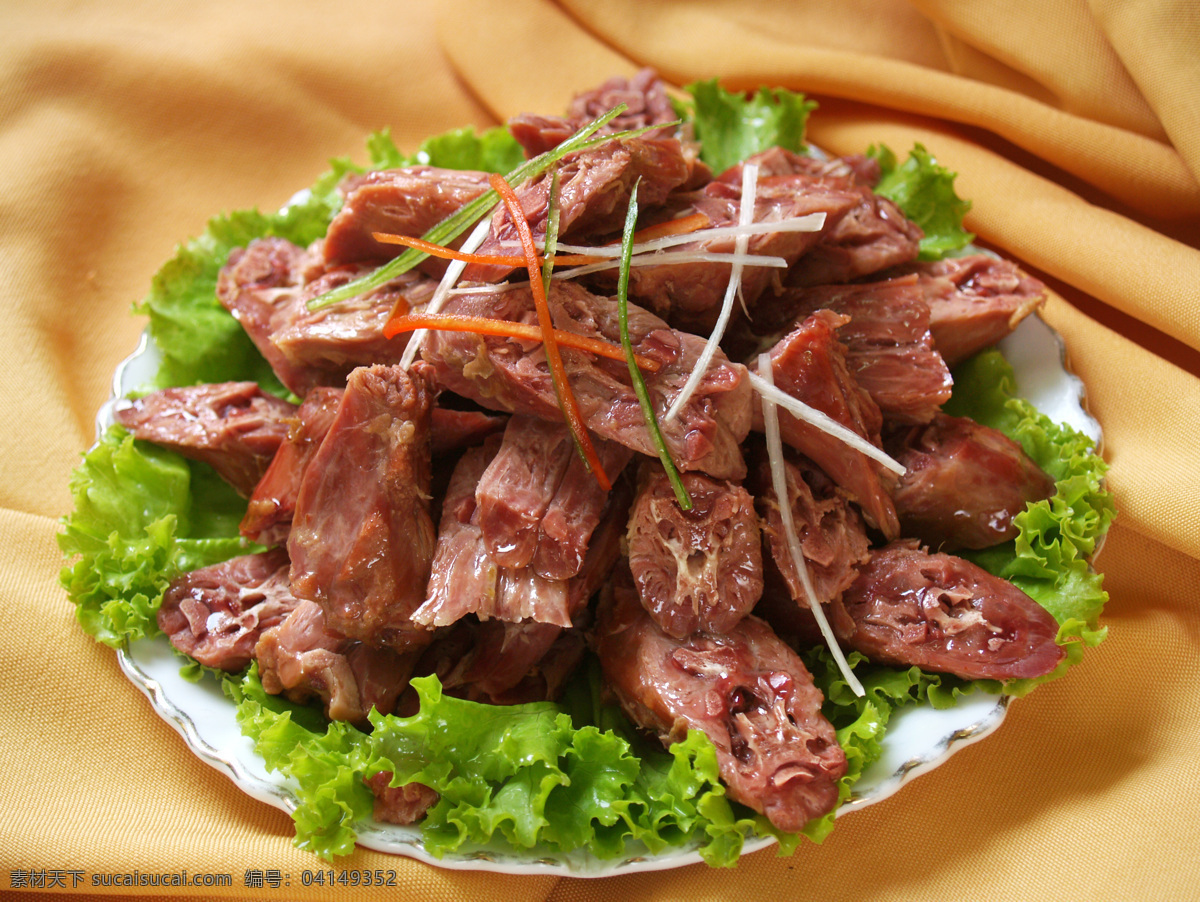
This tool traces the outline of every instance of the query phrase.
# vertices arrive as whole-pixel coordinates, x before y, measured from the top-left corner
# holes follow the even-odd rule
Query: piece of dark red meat
[[[821,715],[822,696],[798,656],[757,617],[746,616],[727,634],[698,633],[686,639],[675,639],[662,632],[638,601],[627,572],[613,580],[610,597],[601,603],[596,632],[597,651],[607,683],[635,724],[658,735],[666,744],[683,739],[688,729],[701,729],[715,746],[720,775],[730,798],[766,815],[777,829],[795,831],[836,807],[839,781],[847,762],[830,723]]]
[[[919,226],[907,219],[897,205],[859,184],[859,203],[839,220],[790,270],[785,280],[785,285],[805,287],[852,281],[889,268],[915,261],[919,253],[919,242],[924,236]]]
[[[500,447],[481,477],[475,490],[480,530],[490,556],[500,567],[518,569],[530,566],[545,579],[565,579],[577,574],[582,566],[588,540],[606,504],[608,495],[580,459],[566,424],[527,416],[513,416],[505,429]],[[602,441],[595,443],[601,463],[610,479],[615,479],[634,452],[621,445]]]
[[[157,623],[177,650],[206,666],[232,672],[242,671],[252,660],[255,646],[262,632],[280,623],[298,602],[290,592],[287,553],[277,549],[269,552],[240,556],[183,574],[173,580],[165,593],[157,615]]]
[[[678,140],[635,137],[607,142],[592,149],[569,154],[557,165],[558,189],[556,206],[559,217],[559,238],[565,241],[578,241],[591,237],[621,230],[634,184],[638,184],[638,203],[648,207],[661,203],[689,177],[689,168]],[[548,218],[552,175],[549,171],[513,187],[536,242],[544,237]],[[518,235],[506,207],[501,206],[493,215],[490,233],[478,249],[478,253],[512,255],[521,253]],[[471,264],[463,272],[464,281],[494,282],[505,278],[515,268],[506,266]]]
[[[162,389],[133,400],[119,402],[114,408],[114,419],[135,437],[174,451],[185,457],[207,463],[243,496],[248,497],[266,471],[287,434],[289,421],[295,412],[295,405],[266,393],[255,382],[228,382]]]
[[[916,540],[900,540],[874,552],[857,579],[842,595],[842,604],[855,625],[852,630],[837,629],[839,641],[876,662],[901,667],[917,666],[926,671],[951,673],[966,679],[1004,680],[1040,677],[1052,672],[1065,657],[1065,650],[1054,642],[1059,627],[1053,616],[1016,586],[963,559],[948,554],[927,552]]]
[[[234,249],[218,277],[217,299],[239,321],[285,387],[301,398],[318,386],[343,386],[350,371],[360,365],[398,362],[408,339],[406,334],[387,339],[382,330],[393,311],[423,307],[432,295],[437,283],[419,272],[409,272],[368,293],[316,310],[309,310],[307,302],[372,270],[372,265],[363,263],[326,268],[318,251],[297,247],[281,238],[257,238],[243,249]]]
[[[364,367],[353,371],[332,427],[304,473],[288,542],[293,592],[298,596],[319,602],[331,628],[353,639],[403,649],[426,644],[428,633],[409,619],[424,598],[436,536],[429,508],[431,471],[429,440],[434,390],[427,368],[419,364],[406,371],[397,366]]]
[[[746,252],[753,255],[782,257],[789,266],[799,260],[858,201],[857,191],[847,190],[828,181],[799,175],[760,175],[756,188],[753,222],[763,223],[821,213],[826,218],[823,229],[811,231],[781,231],[749,236]],[[631,267],[629,279],[629,296],[680,328],[707,335],[716,323],[731,274],[731,263],[699,261]],[[671,216],[704,213],[712,227],[737,226],[740,215],[742,186],[717,179],[698,191],[673,198],[667,208]],[[771,267],[747,265],[742,269],[739,310],[743,303],[753,319],[760,296],[768,307],[786,271]],[[674,247],[672,251],[734,253],[734,237],[704,239]],[[616,271],[595,275],[596,285],[616,286]]]
[[[420,237],[444,219],[489,190],[488,173],[471,170],[456,170],[421,165],[411,167],[373,171],[347,180],[341,187],[346,200],[331,222],[323,244],[324,257],[331,264],[377,261],[397,256],[407,250],[404,246],[380,242],[372,237],[375,232]]]
[[[255,487],[240,525],[240,533],[251,541],[270,546],[286,542],[295,508],[296,500],[305,470],[329,430],[342,399],[343,389],[317,387],[310,392],[289,422],[287,434],[262,478]]]
[[[571,627],[570,598],[567,581],[543,579],[529,567],[510,569],[498,566],[488,552],[479,523],[480,513],[475,491],[484,472],[496,453],[499,442],[493,438],[479,448],[468,449],[458,461],[444,497],[431,573],[423,602],[412,615],[415,622],[430,627],[448,626],[469,615],[512,622],[528,619],[561,627]]]
[[[1000,432],[969,419],[940,414],[930,425],[903,430],[886,443],[892,456],[907,469],[895,488],[894,499],[904,535],[919,538],[928,546],[944,550],[985,548],[1014,538],[1018,531],[1013,518],[1030,504],[1052,496],[1055,482],[1024,453],[1021,446]]]
[[[389,786],[395,774],[391,771],[381,771],[363,780],[374,796],[372,816],[375,821],[403,825],[413,824],[423,818],[426,813],[440,798],[438,793],[424,784],[412,782],[396,787]]]
[[[857,567],[869,559],[869,543],[862,518],[837,490],[832,481],[810,461],[799,455],[789,454],[784,462],[787,499],[811,586],[818,601],[824,605],[836,600],[857,577]],[[799,573],[793,562],[784,530],[779,502],[774,490],[769,462],[763,452],[755,461],[751,485],[755,493],[755,503],[761,519],[764,550],[764,571],[775,597],[785,597],[787,609],[810,608],[810,603]],[[768,616],[774,626],[777,622]]]
[[[431,431],[431,450],[435,457],[480,444],[489,436],[501,432],[506,426],[508,417],[474,410],[462,410],[437,406],[432,410]]]
[[[240,527],[241,534],[252,541],[267,545],[286,543],[301,482],[308,465],[331,426],[343,395],[344,389],[328,387],[312,389],[289,426],[288,434],[267,471],[251,496]],[[436,457],[476,444],[504,427],[507,418],[482,412],[434,407],[431,414],[430,441],[432,454]]]
[[[548,116],[526,113],[513,117],[507,121],[508,129],[525,150],[527,158],[531,158],[556,147],[580,128],[606,114],[622,103],[627,108],[596,133],[602,135],[627,130],[635,130],[673,122],[677,118],[664,84],[653,69],[641,69],[632,78],[612,77],[596,88],[579,93],[572,99],[565,116]],[[647,137],[670,137],[666,128],[645,133]]]
[[[950,397],[953,381],[942,357],[935,348],[929,325],[930,315],[924,292],[915,274],[879,282],[821,286],[804,289],[786,289],[754,319],[754,329],[763,333],[786,328],[822,308],[848,316],[850,321],[837,328],[838,339],[846,345],[846,362],[857,383],[866,390],[877,404],[885,421],[901,423],[927,423]]]
[[[323,703],[327,717],[364,726],[372,707],[384,714],[392,713],[402,692],[407,688],[410,674],[418,656],[417,652],[399,653],[389,648],[379,647],[349,639],[329,626],[322,608],[313,601],[300,600],[292,611],[277,625],[263,632],[256,645],[254,654],[264,690],[270,694],[282,694],[294,702],[305,703],[316,697]]]
[[[821,412],[876,446],[880,446],[882,419],[878,406],[871,397],[855,380],[846,361],[846,347],[837,339],[837,329],[847,321],[846,317],[824,310],[809,316],[770,350],[773,380],[779,389]],[[813,460],[861,509],[868,522],[890,539],[899,535],[899,524],[890,494],[895,477],[877,462],[814,426],[804,422],[782,408],[777,408],[781,435],[784,442]],[[756,404],[753,411],[757,425],[761,424],[762,410]]]
[[[759,168],[760,179],[789,175],[801,175],[816,179],[824,179],[832,185],[873,188],[880,178],[880,167],[875,159],[859,154],[824,158],[797,153],[775,146],[750,156],[745,161],[734,164],[716,178],[736,187],[742,182],[742,172],[745,162],[754,162]]]
[[[1046,300],[1045,287],[1041,281],[1025,273],[1014,263],[984,253],[926,263],[915,263],[902,268],[901,272],[912,272],[918,276],[930,310],[930,327],[935,346],[950,367],[1010,334],[1024,318],[1041,307]]]
[[[753,499],[743,486],[693,473],[681,475],[693,506],[685,511],[679,506],[667,474],[659,462],[646,460],[639,469],[638,490],[631,510],[626,533],[629,563],[640,601],[663,631],[679,639],[700,631],[724,633],[733,628],[755,605],[762,592],[761,538]]]
[[[697,391],[674,419],[667,421],[664,414],[686,381],[703,348],[704,339],[669,328],[660,318],[629,304],[629,332],[634,351],[660,364],[658,371],[643,373],[666,443],[677,465],[684,470],[700,470],[718,478],[741,479],[746,470],[739,446],[751,427],[750,386],[745,368],[717,352]],[[435,368],[437,384],[491,409],[520,413],[559,422],[563,419],[541,343],[456,332],[431,332],[422,348],[422,357]],[[562,356],[571,387],[587,426],[597,437],[620,443],[640,453],[657,457],[657,450],[649,432],[625,363],[562,347]],[[599,297],[572,283],[555,283],[549,301],[556,327],[620,345],[620,333],[617,303],[612,299]],[[458,294],[449,299],[444,312],[535,324],[536,314],[530,292],[524,284],[509,288]]]

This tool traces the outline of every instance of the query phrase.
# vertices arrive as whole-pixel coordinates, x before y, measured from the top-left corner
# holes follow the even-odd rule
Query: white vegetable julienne
[[[765,435],[773,487],[780,512],[784,534],[791,559],[800,577],[810,609],[844,679],[857,696],[864,696],[864,688],[851,669],[839,646],[813,588],[797,533],[788,495],[777,409],[766,393],[761,393]],[[763,352],[758,359],[760,379],[773,387],[773,375],[769,354]]]
[[[453,260],[449,265],[433,295],[423,312],[430,315],[438,313],[467,265],[465,261]],[[427,334],[428,329],[417,329],[411,334],[403,352],[400,364],[405,370],[411,366]],[[490,213],[479,223],[465,241],[461,248],[464,253],[472,253],[479,247],[490,231]]]
[[[905,467],[880,449],[833,419],[823,412],[808,405],[778,388],[772,381],[752,372],[749,375],[751,385],[763,398],[785,409],[799,419],[840,440],[871,458],[898,475],[903,475],[906,471]]]
[[[726,238],[736,238],[742,235],[772,234],[782,232],[814,232],[822,230],[826,217],[826,213],[815,213],[785,219],[699,229],[689,232],[665,236],[637,243],[633,247],[633,255],[654,253],[675,246]],[[597,245],[582,245],[558,243],[555,250],[560,253],[585,254],[598,257],[605,256],[617,258],[621,257],[621,248],[618,244]],[[504,250],[520,247],[519,242],[509,239],[501,241],[499,246]],[[541,250],[542,244],[535,242]]]
[[[730,277],[717,321],[693,369],[683,387],[666,412],[665,419],[669,423],[686,404],[707,372],[709,365],[718,348],[732,312],[734,297],[740,293],[743,264],[732,263]],[[756,196],[758,169],[757,164],[747,163],[743,167],[742,190],[739,209],[739,226],[743,228],[753,223]],[[735,240],[735,254],[741,256],[747,254],[749,235],[743,232]]]
[[[788,265],[785,259],[777,256],[755,255],[744,253],[724,253],[701,250],[649,253],[633,257],[630,261],[630,267],[654,265],[721,262],[730,263],[739,269],[747,265],[754,265],[782,269],[786,269]],[[560,279],[569,279],[595,272],[619,267],[620,261],[615,259],[581,265],[555,272],[554,277]]]

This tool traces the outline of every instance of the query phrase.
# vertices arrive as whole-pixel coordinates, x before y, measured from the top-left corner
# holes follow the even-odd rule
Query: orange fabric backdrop
[[[728,872],[699,867],[591,881],[442,870],[361,850],[337,867],[396,869],[401,890],[341,892],[346,898],[677,899],[1193,899],[1200,875],[1194,849],[1200,800],[1194,767],[1200,732],[1194,713],[1200,658],[1200,61],[1200,8],[1171,0],[1017,2],[678,0],[546,0],[309,4],[113,0],[105,5],[15,0],[0,11],[0,314],[7,370],[0,493],[0,800],[1,896],[18,869],[81,870],[87,881],[62,899],[90,893],[92,873],[227,872],[236,878],[229,891],[190,890],[196,898],[331,898],[337,894],[301,888],[298,874],[321,864],[292,848],[290,819],[246,795],[195,757],[122,675],[111,652],[82,634],[58,582],[57,519],[69,510],[68,475],[94,437],[93,419],[117,362],[133,349],[144,322],[128,314],[160,263],[216,211],[277,207],[339,155],[362,159],[365,135],[386,125],[402,148],[452,126],[486,126],[516,111],[560,112],[573,91],[650,64],[676,85],[717,75],[733,88],[781,84],[820,100],[810,138],[839,154],[883,141],[899,151],[919,140],[959,175],[958,190],[974,202],[967,227],[1048,280],[1056,291],[1044,315],[1062,334],[1104,435],[1120,515],[1098,563],[1107,578],[1109,638],[1066,677],[1015,703],[1002,729],[887,801],[842,820],[825,845],[806,844],[789,860],[761,851]],[[293,877],[287,890],[245,888],[243,873],[273,867]]]

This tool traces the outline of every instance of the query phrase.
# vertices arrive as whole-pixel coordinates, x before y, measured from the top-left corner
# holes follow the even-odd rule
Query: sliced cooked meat
[[[673,420],[665,421],[666,410],[682,388],[703,348],[703,339],[670,329],[662,320],[630,304],[628,329],[635,352],[661,364],[657,372],[644,372],[649,393],[672,456],[681,469],[703,471],[718,478],[741,479],[746,472],[739,445],[750,428],[750,387],[745,368],[717,353],[696,393]],[[455,332],[431,332],[422,348],[422,357],[435,368],[437,384],[488,408],[525,414],[561,422],[562,417],[541,343]],[[658,456],[624,363],[563,347],[562,354],[568,378],[588,428],[598,437],[619,443],[648,456]],[[599,297],[572,283],[556,283],[549,299],[556,327],[618,344],[621,340],[616,300]],[[536,315],[528,287],[520,285],[504,289],[469,292],[450,297],[445,312],[535,323]]]
[[[681,475],[692,502],[690,511],[680,508],[667,475],[660,463],[647,460],[640,466],[638,491],[630,513],[627,534],[629,564],[640,601],[664,633],[680,639],[698,631],[723,633],[733,628],[754,606],[762,592],[761,542],[753,498],[742,486],[693,473]]]
[[[1054,670],[1065,657],[1065,650],[1055,643],[1058,627],[1054,617],[1016,586],[959,557],[923,550],[915,540],[902,540],[875,551],[855,582],[843,593],[842,602],[855,628],[840,633],[838,638],[873,661],[899,667],[917,666],[924,670],[951,673],[963,678],[1004,680],[1044,676]]]
[[[297,604],[288,583],[288,558],[284,551],[277,549],[269,552],[241,556],[184,574],[173,580],[165,593],[157,615],[157,623],[177,650],[206,666],[232,672],[242,671],[252,660],[255,646],[262,632],[278,624]]]
[[[240,525],[240,533],[251,541],[270,546],[285,543],[290,529],[301,482],[305,471],[330,428],[342,399],[343,390],[334,388],[316,388],[309,393],[288,424],[288,431],[265,474],[255,487]]]
[[[808,232],[782,231],[752,235],[747,242],[747,252],[754,255],[782,257],[790,266],[803,256],[837,220],[854,207],[858,193],[803,175],[760,176],[756,188],[753,223],[764,223],[813,214],[825,214],[825,229]],[[698,261],[694,262],[637,266],[630,269],[629,296],[682,329],[709,334],[716,322],[732,271],[731,263]],[[713,227],[735,226],[739,223],[742,187],[716,179],[697,192],[674,198],[667,209],[672,215],[704,214]],[[765,306],[773,304],[771,289],[778,287],[783,271],[775,268],[747,265],[742,270],[740,300],[754,318],[760,296]],[[676,251],[705,251],[715,253],[732,253],[735,249],[734,237],[698,240],[672,249]],[[616,287],[615,272],[596,275],[596,284]]]
[[[375,232],[420,237],[444,219],[489,190],[488,173],[471,170],[456,170],[422,165],[404,168],[372,171],[346,181],[341,187],[346,200],[331,222],[323,246],[324,257],[331,265],[388,259],[405,251],[403,246],[378,242],[372,237]]]
[[[837,328],[838,339],[845,344],[848,369],[877,404],[885,421],[903,423],[927,423],[950,397],[953,381],[942,356],[935,350],[929,325],[930,315],[926,298],[915,274],[878,282],[784,290],[754,321],[754,328],[762,334],[785,328],[822,308],[850,317],[848,322]]]
[[[218,277],[217,299],[241,324],[284,385],[300,398],[317,386],[343,386],[350,370],[359,365],[398,362],[408,337],[384,338],[383,329],[394,308],[408,309],[425,305],[436,286],[433,280],[417,272],[409,272],[371,292],[312,312],[307,302],[346,283],[371,269],[370,264],[354,264],[326,269],[318,251],[302,249],[280,238],[269,237],[253,240],[245,249],[234,249]]]
[[[774,382],[778,388],[828,416],[879,447],[882,418],[873,398],[855,381],[846,360],[846,346],[837,339],[836,330],[847,322],[847,317],[823,310],[809,316],[770,350]],[[833,437],[780,408],[778,414],[783,441],[813,460],[861,509],[868,522],[891,539],[899,535],[899,525],[890,493],[895,478],[877,462]],[[761,410],[755,407],[756,422],[761,423]]]
[[[539,576],[529,567],[509,569],[498,566],[489,554],[479,522],[480,510],[476,500],[476,489],[487,467],[496,454],[499,443],[494,437],[483,446],[466,451],[456,466],[445,495],[428,585],[423,602],[412,615],[415,622],[430,627],[448,626],[471,614],[511,622],[528,619],[561,627],[571,627],[570,592],[567,580],[548,580]]]
[[[689,169],[679,140],[641,137],[606,142],[591,149],[568,154],[557,166],[558,185],[557,204],[560,239],[574,241],[621,230],[634,184],[638,184],[639,205],[652,206],[661,202],[689,177]],[[513,188],[536,241],[544,238],[548,216],[552,177],[549,171]],[[512,254],[520,252],[520,245],[505,244],[518,241],[518,234],[506,208],[502,206],[493,216],[491,231],[478,250],[482,254]],[[512,267],[472,264],[463,273],[464,280],[494,282],[504,278],[512,271]]]
[[[822,605],[835,601],[857,576],[857,567],[869,559],[869,543],[861,516],[846,501],[829,478],[810,461],[797,454],[784,461],[787,502],[791,509],[793,522],[814,593]],[[779,501],[774,492],[769,463],[763,454],[756,463],[754,474],[755,503],[761,518],[765,550],[764,569],[783,580],[790,605],[808,609],[809,601],[799,574],[793,563],[784,531]]]
[[[641,69],[631,78],[613,77],[594,89],[577,94],[572,100],[565,116],[547,116],[525,113],[508,119],[507,127],[524,149],[529,159],[557,146],[580,128],[612,110],[621,103],[627,108],[597,133],[602,135],[627,130],[634,130],[675,121],[677,117],[663,82],[652,69]],[[649,137],[669,137],[666,128],[645,133]]]
[[[230,382],[163,389],[134,400],[121,402],[114,409],[114,418],[134,436],[174,451],[186,457],[207,463],[243,496],[249,497],[266,471],[287,434],[289,422],[297,408],[287,401],[264,393],[255,382]]]
[[[401,654],[391,649],[373,646],[346,637],[329,627],[322,608],[314,602],[301,600],[282,622],[262,634],[255,648],[255,656],[264,690],[271,694],[283,694],[294,702],[304,703],[313,698],[320,699],[329,718],[365,725],[372,707],[384,714],[392,713],[401,694],[406,689],[417,653]]]
[[[701,729],[715,746],[720,775],[730,798],[766,815],[775,828],[795,832],[836,807],[838,796],[837,782],[846,770],[846,760],[831,725],[820,712],[823,698],[799,658],[758,617],[746,616],[727,635],[700,633],[678,640],[662,632],[637,600],[627,572],[613,580],[610,597],[601,605],[597,627],[597,649],[605,677],[625,711],[637,725],[658,735],[665,744],[683,739],[688,729]]]
[[[852,281],[917,259],[920,241],[924,236],[920,227],[908,219],[893,202],[859,185],[859,203],[848,213],[806,254],[791,268],[785,281],[787,285],[805,287]]]
[[[419,364],[407,372],[399,367],[366,367],[354,370],[330,430],[306,471],[301,485],[288,543],[293,590],[297,596],[319,602],[331,628],[349,637],[402,650],[427,643],[428,633],[409,619],[424,598],[436,536],[430,513],[430,422],[434,391],[426,368]]]
[[[916,264],[904,268],[903,272],[915,272],[919,278],[931,311],[930,327],[936,348],[951,367],[1010,334],[1023,319],[1044,304],[1046,296],[1043,283],[1025,273],[1012,262],[981,254]]]
[[[475,491],[479,524],[490,557],[501,567],[516,569],[532,566],[544,578],[565,579],[575,575],[582,566],[589,538],[596,526],[607,501],[607,495],[580,460],[566,424],[527,416],[514,416],[509,420],[497,453],[481,477]],[[620,444],[598,441],[597,451],[607,475],[614,480],[633,453]]]
[[[940,414],[930,425],[905,430],[887,444],[894,458],[906,467],[893,495],[904,535],[919,538],[928,546],[945,550],[985,548],[1016,537],[1018,531],[1013,518],[1030,504],[1052,496],[1055,482],[1024,453],[1021,446],[1000,432],[965,418]]]

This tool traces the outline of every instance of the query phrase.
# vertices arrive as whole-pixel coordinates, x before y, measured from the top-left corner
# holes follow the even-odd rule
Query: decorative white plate
[[[269,773],[236,722],[234,707],[212,679],[191,683],[180,676],[181,661],[163,636],[132,643],[118,653],[120,665],[130,680],[146,694],[158,714],[179,732],[198,757],[227,775],[249,796],[289,812],[294,808],[293,785],[277,773]],[[897,709],[884,738],[882,756],[863,775],[838,815],[858,810],[891,796],[910,780],[939,766],[958,750],[987,736],[1002,723],[1010,699],[978,693],[961,699],[953,709],[937,710],[927,705]],[[468,850],[437,859],[425,851],[418,829],[366,821],[359,825],[357,843],[367,848],[414,858],[440,867],[520,874],[554,873],[576,877],[593,877],[680,867],[701,862],[698,852],[683,850],[604,861],[583,852],[568,855],[525,853],[502,847]],[[1031,315],[1000,347],[1016,371],[1018,393],[1055,421],[1068,424],[1100,443],[1100,426],[1085,410],[1083,384],[1067,370],[1062,339],[1039,318]],[[98,432],[112,423],[112,403],[132,390],[150,384],[159,364],[154,345],[145,335],[135,353],[117,368],[113,382],[113,398],[98,412]],[[775,842],[771,838],[748,841],[744,851],[753,852]]]

